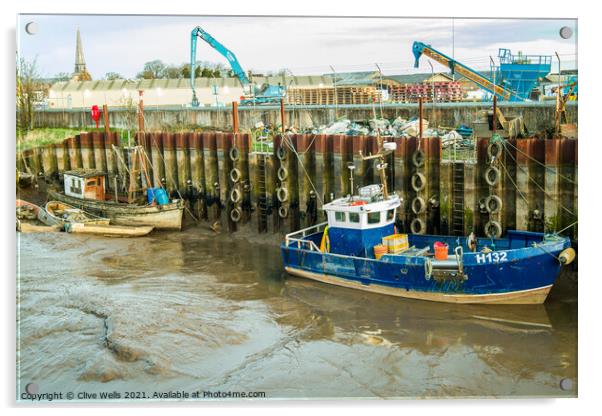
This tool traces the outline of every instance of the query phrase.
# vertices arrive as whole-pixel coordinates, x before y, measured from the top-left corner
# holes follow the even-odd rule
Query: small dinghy
[[[59,201],[49,201],[45,208],[47,213],[56,224],[64,225],[68,223],[77,223],[95,225],[109,225],[110,220],[106,218],[100,217],[86,212],[80,209]]]
[[[70,233],[87,234],[99,235],[113,237],[139,237],[148,235],[154,228],[153,226],[131,226],[111,225],[87,223],[67,223],[64,230]]]
[[[18,199],[16,201],[16,216],[22,229],[25,222],[34,222],[38,221],[45,225],[45,226],[52,227],[51,231],[55,231],[61,224],[58,222],[43,208],[27,201]],[[32,228],[26,226],[24,228]]]

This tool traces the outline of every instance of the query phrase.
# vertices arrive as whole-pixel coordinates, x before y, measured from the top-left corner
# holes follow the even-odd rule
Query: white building
[[[48,108],[55,109],[88,108],[92,106],[106,104],[110,107],[125,107],[139,104],[139,91],[143,92],[144,107],[153,106],[163,107],[176,106],[186,107],[191,105],[192,93],[189,79],[180,79],[126,80],[120,79],[111,81],[104,80],[94,81],[68,81],[53,83],[48,92]],[[195,83],[196,94],[201,106],[228,106],[234,101],[239,101],[243,93],[243,89],[237,78],[196,78]],[[256,85],[260,86],[266,83],[273,85],[282,85],[288,88],[316,88],[332,86],[332,77],[327,76],[269,77],[260,77],[254,76],[253,81]]]

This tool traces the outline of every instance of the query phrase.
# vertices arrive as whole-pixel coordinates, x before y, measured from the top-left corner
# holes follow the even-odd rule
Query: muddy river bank
[[[155,392],[185,391],[238,392],[265,392],[266,398],[544,396],[575,396],[577,392],[577,282],[575,272],[565,270],[543,306],[479,306],[442,304],[393,298],[289,277],[283,272],[277,235],[256,236],[252,231],[214,234],[207,225],[190,226],[180,233],[157,232],[139,239],[116,239],[60,233],[18,234],[18,339],[17,386],[20,396],[28,383],[36,383],[39,392],[143,392],[149,397]],[[568,389],[559,388],[563,379],[570,380]]]

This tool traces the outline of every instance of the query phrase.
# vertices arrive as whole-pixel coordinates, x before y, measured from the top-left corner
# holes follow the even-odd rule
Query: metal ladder
[[[258,209],[258,232],[267,232],[268,228],[268,222],[267,218],[268,214],[268,199],[266,183],[266,154],[262,152],[257,152],[257,176],[256,180],[258,193],[258,201],[257,205]]]
[[[452,172],[453,177],[452,182],[452,219],[451,230],[453,235],[464,235],[464,163],[456,162],[453,163]]]

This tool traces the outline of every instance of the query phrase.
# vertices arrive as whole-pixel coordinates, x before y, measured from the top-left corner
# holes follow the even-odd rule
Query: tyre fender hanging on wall
[[[411,180],[411,184],[412,188],[415,192],[419,192],[425,187],[426,181],[424,174],[418,172],[414,174],[413,173]]]
[[[230,172],[230,178],[233,183],[237,183],[240,179],[241,177],[241,173],[239,169],[235,168],[233,168]]]
[[[489,166],[485,172],[484,175],[485,180],[489,186],[496,186],[499,181],[500,177],[500,171],[497,167],[493,166]]]
[[[417,197],[412,200],[411,207],[413,213],[416,214],[421,214],[425,209],[426,205],[424,199],[421,197]]]
[[[501,210],[502,206],[502,202],[501,198],[496,195],[491,195],[486,199],[485,204],[486,208],[489,213],[492,214],[498,213]]]
[[[280,218],[286,218],[288,215],[288,210],[286,207],[282,206],[278,208],[278,214]]]
[[[231,202],[236,203],[238,203],[241,199],[242,196],[240,191],[238,188],[234,188],[231,190],[230,197]]]
[[[232,148],[231,148],[229,152],[229,156],[232,161],[236,161],[239,159],[240,155],[238,148],[234,147]]]
[[[286,158],[286,150],[282,147],[281,146],[277,148],[276,154],[277,158],[281,161],[284,161]]]
[[[231,210],[230,214],[230,218],[233,222],[237,223],[236,222],[240,221],[241,217],[241,212],[239,208],[235,208]]]
[[[286,180],[288,176],[288,171],[285,167],[281,166],[278,168],[277,175],[278,178],[281,182]]]
[[[286,202],[288,199],[288,192],[287,188],[283,187],[281,187],[277,189],[276,194],[278,201],[282,203]]]
[[[496,221],[492,220],[492,221],[487,222],[485,226],[485,234],[490,238],[497,238],[501,237],[502,232],[502,228],[500,223]]]
[[[426,229],[426,227],[425,223],[422,219],[418,218],[414,218],[411,223],[410,225],[410,229],[413,234],[424,234]]]
[[[494,158],[496,159],[500,157],[502,152],[502,144],[498,141],[492,141],[488,144],[487,149],[487,153],[490,159]]]
[[[413,153],[412,158],[412,162],[415,167],[421,167],[424,165],[425,161],[425,156],[424,152],[420,149],[418,149]]]

